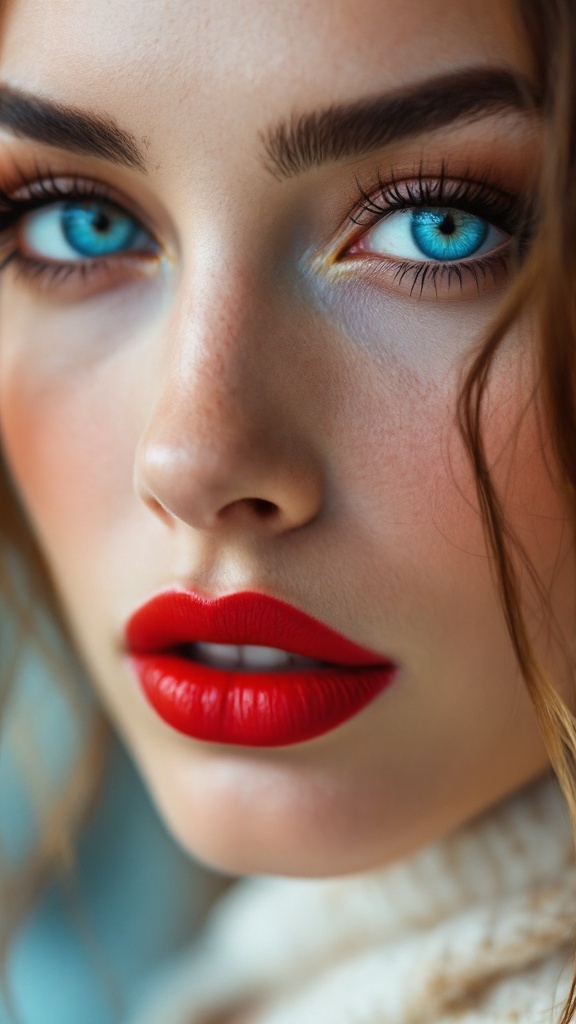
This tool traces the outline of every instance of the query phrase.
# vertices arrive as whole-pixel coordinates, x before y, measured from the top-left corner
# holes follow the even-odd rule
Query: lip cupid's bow
[[[149,704],[168,725],[192,738],[216,743],[268,747],[299,743],[322,735],[357,714],[390,683],[398,667],[393,662],[356,644],[290,604],[257,592],[246,591],[211,600],[188,590],[172,589],[161,592],[134,612],[125,628],[127,653]]]

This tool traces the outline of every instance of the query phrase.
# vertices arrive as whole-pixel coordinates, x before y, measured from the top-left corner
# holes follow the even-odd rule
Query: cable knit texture
[[[570,817],[556,778],[550,773],[442,839],[423,848],[405,860],[368,874],[321,880],[256,877],[240,880],[215,904],[201,940],[163,977],[131,1024],[219,1024],[243,1006],[256,1005],[251,1024],[556,1024],[571,982],[576,944],[576,867]]]

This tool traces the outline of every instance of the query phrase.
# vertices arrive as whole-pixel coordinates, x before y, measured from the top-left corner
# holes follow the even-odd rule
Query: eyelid
[[[458,174],[444,162],[434,168],[434,164],[423,160],[418,164],[400,172],[391,167],[385,175],[379,167],[367,186],[355,177],[356,192],[349,199],[348,208],[335,231],[312,257],[312,264],[334,268],[344,271],[350,262],[362,257],[348,257],[349,250],[354,247],[368,230],[396,210],[428,205],[456,207],[479,216],[507,232],[512,237],[511,250],[517,244],[520,253],[533,232],[532,210],[529,193],[508,189],[496,171],[483,168],[481,172],[469,165],[461,165]]]
[[[0,188],[0,272],[10,265],[15,279],[60,301],[74,301],[86,298],[147,276],[162,263],[168,249],[146,211],[126,193],[105,181],[91,176],[36,168],[36,173],[27,175],[18,169],[19,178],[9,190]],[[115,206],[132,219],[148,242],[145,247],[71,260],[58,259],[35,252],[27,253],[25,243],[17,237],[27,215],[42,212],[75,198]]]
[[[72,206],[88,201],[70,198],[66,200],[48,201],[45,205],[27,212],[18,219],[15,230],[20,246],[20,250],[26,259],[58,264],[89,262],[104,259],[112,259],[130,255],[157,253],[158,249],[157,243],[148,230],[142,226],[140,219],[135,217],[123,207],[99,197],[89,200],[100,210],[117,210],[121,217],[133,225],[136,231],[136,243],[111,252],[90,256],[75,252],[71,243],[66,239],[63,223],[64,210],[67,203]],[[50,241],[46,240],[46,231],[49,235],[52,230],[52,250],[60,248],[60,254],[45,255],[41,251],[42,243],[50,249]]]
[[[136,220],[162,251],[168,247],[165,237],[161,241],[157,227],[143,204],[138,202],[126,191],[97,176],[86,173],[73,172],[35,163],[29,173],[15,163],[9,180],[0,184],[0,219],[6,231],[10,225],[6,223],[13,211],[12,223],[16,222],[20,216],[35,209],[41,209],[59,201],[66,201],[75,197],[100,200],[119,207]],[[21,211],[14,210],[14,206],[21,203]]]
[[[434,257],[420,254],[416,251],[404,254],[398,249],[405,248],[417,250],[418,244],[412,234],[410,219],[415,207],[404,210],[394,210],[378,220],[363,232],[359,240],[347,248],[349,256],[364,254],[376,256],[384,256],[399,260],[412,260],[416,262],[434,262]],[[461,263],[465,260],[479,261],[485,256],[502,248],[509,243],[511,236],[502,229],[493,224],[471,215],[475,219],[485,224],[485,236],[471,255],[454,256],[452,260],[436,261],[441,262]],[[392,236],[379,243],[374,238],[392,229]],[[457,210],[452,207],[439,207],[444,211]],[[384,249],[383,253],[378,253],[378,244]],[[394,227],[396,227],[396,237],[394,237]],[[482,242],[485,247],[482,252]]]
[[[321,247],[308,251],[307,268],[321,276],[329,271],[331,279],[369,283],[395,296],[408,295],[415,298],[445,300],[476,298],[495,288],[502,288],[512,269],[524,256],[527,243],[532,236],[533,220],[531,216],[530,192],[521,187],[516,191],[508,190],[499,175],[467,168],[456,173],[443,164],[438,171],[422,161],[419,167],[398,173],[390,170],[385,180],[380,170],[372,187],[365,187],[356,179],[357,194],[349,198],[348,210],[336,230]],[[510,237],[494,250],[480,255],[451,260],[424,259],[416,261],[381,253],[355,253],[351,251],[372,228],[398,210],[427,206],[458,208],[486,220],[491,225],[502,229]]]
[[[348,226],[351,220],[357,227],[352,236],[342,240],[342,248],[347,249],[354,246],[368,230],[396,211],[425,206],[433,206],[460,209],[481,217],[512,235],[516,232],[525,212],[525,205],[517,194],[495,185],[485,176],[474,177],[469,173],[458,177],[450,176],[444,167],[439,175],[424,174],[423,169],[417,174],[398,179],[392,174],[388,183],[378,176],[378,184],[367,190],[357,181],[359,195],[348,217]],[[342,255],[339,250],[336,260]]]

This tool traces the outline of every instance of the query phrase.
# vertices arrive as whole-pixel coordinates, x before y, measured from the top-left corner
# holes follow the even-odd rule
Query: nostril
[[[278,512],[278,506],[274,503],[265,499],[255,497],[249,498],[239,499],[229,504],[222,510],[220,514],[228,515],[235,509],[239,507],[248,507],[257,514],[260,519],[270,518]]]
[[[248,498],[247,501],[262,518],[267,518],[274,514],[277,510],[277,506],[272,502],[265,499],[257,498]]]

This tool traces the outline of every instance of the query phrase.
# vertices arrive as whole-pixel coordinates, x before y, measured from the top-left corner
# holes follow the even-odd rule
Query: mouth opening
[[[211,667],[241,672],[297,671],[298,670],[342,667],[331,663],[310,658],[274,648],[250,645],[218,644],[198,641],[194,643],[182,643],[166,649],[163,653],[181,659]]]

